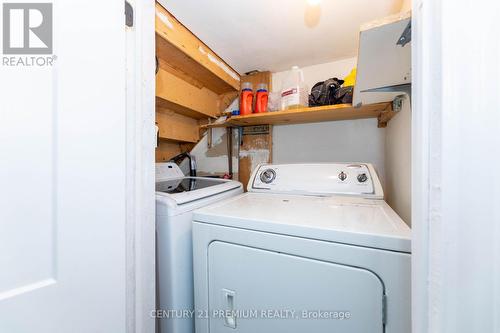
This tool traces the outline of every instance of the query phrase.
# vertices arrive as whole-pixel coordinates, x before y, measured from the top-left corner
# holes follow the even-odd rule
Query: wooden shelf
[[[199,88],[171,73],[166,70],[160,68],[156,76],[156,104],[157,108],[165,108],[175,111],[180,114],[197,119],[210,118],[216,118],[220,113],[218,104],[220,98],[216,93],[206,88]]]
[[[378,118],[378,127],[386,127],[387,123],[395,114],[392,109],[392,103],[386,102],[366,105],[357,108],[349,104],[344,104],[302,108],[273,112],[253,114],[242,116],[235,116],[231,117],[223,123],[206,125],[205,128],[216,127],[229,127],[246,126],[270,124],[277,125],[307,123],[330,121],[349,120],[369,118]]]
[[[160,134],[159,139],[162,140],[175,143],[196,143],[199,142],[191,139],[180,138],[174,137],[166,137],[161,135]]]
[[[196,80],[198,88],[204,87],[218,94],[230,92],[239,91],[240,85],[240,75],[227,64],[223,60],[165,9],[160,4],[156,3],[156,18],[155,22],[156,40],[156,52],[159,59],[160,65],[163,69],[166,63],[180,78],[189,77]]]
[[[199,141],[199,126],[197,120],[176,113],[170,110],[159,108],[156,112],[156,121],[159,128],[159,135],[160,139],[176,142],[187,143],[195,143]]]

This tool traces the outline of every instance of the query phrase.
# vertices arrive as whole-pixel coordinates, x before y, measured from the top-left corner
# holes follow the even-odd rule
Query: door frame
[[[428,332],[428,289],[426,283],[429,271],[429,224],[430,214],[429,210],[431,161],[429,156],[432,140],[436,138],[432,134],[431,129],[439,126],[439,118],[436,113],[439,113],[441,102],[440,88],[438,80],[432,80],[440,76],[440,43],[439,36],[441,31],[439,23],[440,1],[413,0],[412,13],[412,96],[411,100],[412,118],[411,122],[412,141],[411,174],[412,194],[412,298],[412,332]]]
[[[155,160],[154,153],[156,139],[155,122],[155,31],[155,1],[128,0],[134,10],[134,21],[132,27],[126,27],[126,127],[126,178],[126,243],[126,325],[128,333],[155,332],[155,321],[151,314],[155,307],[155,210],[154,187],[155,178],[154,167]]]
[[[500,84],[499,48],[497,43],[500,27],[496,22],[496,16],[500,8],[499,2],[485,0],[469,4],[463,1],[414,0],[412,14],[412,70],[413,74],[412,129],[412,332],[463,332],[473,327],[480,331],[489,331],[500,326],[495,306],[500,298],[500,265],[495,256],[500,253],[498,216],[498,190],[500,184],[497,167],[500,162],[498,129],[500,122],[498,91]],[[470,84],[461,90],[461,81],[465,77]],[[466,285],[467,281],[474,281],[474,285]],[[468,25],[462,24],[469,18]]]

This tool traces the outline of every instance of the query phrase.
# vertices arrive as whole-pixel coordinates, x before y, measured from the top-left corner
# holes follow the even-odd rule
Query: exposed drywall
[[[272,125],[268,126],[251,126],[243,128],[240,133],[241,137],[239,151],[238,179],[243,185],[245,192],[253,170],[261,163],[268,163],[272,162]],[[242,82],[250,82],[256,91],[260,84],[266,84],[268,88],[272,86],[272,73],[268,71],[263,72],[248,74],[241,77]],[[253,109],[256,110],[257,99],[254,94]]]
[[[211,148],[208,147],[208,130],[192,150],[191,153],[196,159],[197,169],[200,174],[223,174],[227,173],[229,169],[227,151],[227,137],[225,128],[213,128],[211,138]],[[233,142],[232,159],[233,173],[234,177],[237,177],[238,171],[238,153],[236,144],[238,141],[238,131],[233,131]],[[238,100],[236,99],[230,104],[226,110],[233,110],[238,108]],[[224,119],[220,119],[217,121],[221,121]]]
[[[411,113],[409,100],[405,98],[402,110],[389,122],[386,130],[385,153],[385,167],[386,179],[385,183],[386,199],[389,204],[400,216],[407,224],[411,225]]]
[[[385,141],[385,129],[377,128],[377,119],[364,119],[362,120],[328,122],[308,124],[274,126],[273,135],[273,162],[278,163],[305,162],[369,162],[374,164],[384,185],[385,181],[385,163],[384,159]],[[305,81],[309,89],[317,82],[333,77],[344,78],[356,64],[356,57],[302,68]],[[278,92],[281,88],[281,82],[288,72],[273,73],[273,90]]]
[[[228,172],[227,140],[227,137],[225,128],[214,128],[212,131],[212,147],[208,148],[207,132],[190,153],[196,158],[197,170],[200,174],[224,174]],[[236,144],[233,144],[233,159],[232,157],[233,174],[236,180],[238,170],[238,155],[236,147]],[[237,135],[239,131],[233,131],[233,143],[237,143],[238,141]]]

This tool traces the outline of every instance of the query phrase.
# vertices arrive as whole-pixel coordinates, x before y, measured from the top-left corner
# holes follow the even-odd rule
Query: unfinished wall
[[[227,137],[225,128],[214,128],[212,131],[212,146],[210,149],[208,146],[207,134],[206,133],[190,153],[195,157],[197,164],[197,170],[200,175],[222,175],[228,172]],[[238,143],[237,131],[233,131],[233,156],[232,161],[234,178],[238,180],[238,160],[237,141]]]
[[[155,153],[157,162],[167,161],[179,153],[190,151],[199,140],[200,121],[216,118],[238,94],[240,83],[239,75],[205,44],[180,22],[162,5],[157,2],[155,6],[155,34],[157,67],[155,92],[156,98],[156,122],[159,129],[158,134],[159,142]]]
[[[197,169],[201,176],[209,174],[214,175],[223,175],[228,172],[229,166],[227,151],[227,137],[225,128],[212,128],[212,142],[211,147],[208,147],[208,132],[205,132],[201,139],[192,150],[191,153],[195,158],[197,163]],[[233,172],[235,179],[237,179],[238,173],[238,148],[237,144],[238,140],[238,131],[233,131],[233,156],[232,160]],[[229,105],[228,110],[238,109],[238,100],[235,100]]]

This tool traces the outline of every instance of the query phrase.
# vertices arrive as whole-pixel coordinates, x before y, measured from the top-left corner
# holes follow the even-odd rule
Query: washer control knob
[[[338,178],[342,181],[346,180],[347,178],[347,174],[345,172],[341,171],[338,176]]]
[[[272,169],[265,169],[260,175],[260,180],[264,183],[268,184],[272,182],[276,177],[276,172]]]
[[[363,183],[367,181],[368,179],[367,175],[365,174],[367,173],[361,173],[363,174],[359,174],[357,177],[358,182]]]

